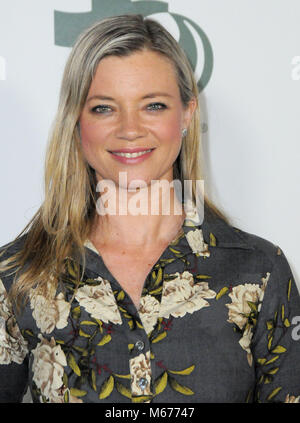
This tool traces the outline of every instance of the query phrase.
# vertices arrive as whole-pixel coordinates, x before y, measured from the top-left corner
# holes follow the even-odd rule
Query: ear
[[[192,98],[184,109],[183,118],[183,128],[188,128],[192,119],[194,113],[197,107],[198,103],[196,97],[192,97]]]

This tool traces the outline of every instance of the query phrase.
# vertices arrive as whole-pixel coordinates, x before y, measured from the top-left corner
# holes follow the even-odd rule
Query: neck
[[[183,206],[178,200],[173,188],[168,191],[169,197],[160,189],[158,196],[153,195],[149,190],[141,189],[136,193],[130,192],[118,187],[114,195],[115,201],[115,214],[109,213],[101,215],[97,212],[94,222],[92,233],[90,237],[93,242],[103,245],[122,245],[127,247],[147,249],[159,244],[167,244],[175,238],[183,223],[185,217]],[[98,212],[104,206],[111,211],[108,204],[112,197],[101,195],[97,203]]]

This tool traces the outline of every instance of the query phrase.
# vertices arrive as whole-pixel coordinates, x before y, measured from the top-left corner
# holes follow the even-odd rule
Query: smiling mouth
[[[111,154],[122,157],[131,158],[135,158],[141,156],[150,152],[154,149],[152,148],[153,149],[149,149],[137,152],[130,153],[126,152],[119,152],[109,151]]]

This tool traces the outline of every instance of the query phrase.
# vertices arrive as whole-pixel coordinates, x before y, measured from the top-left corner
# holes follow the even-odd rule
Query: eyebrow
[[[154,93],[150,93],[142,97],[142,99],[144,99],[156,97],[162,96],[163,97],[168,97],[172,98],[173,96],[167,93],[161,92],[152,92]],[[112,101],[116,100],[112,97],[104,95],[96,95],[89,97],[87,100],[87,102],[91,102],[90,101],[95,99],[100,100],[108,100]]]

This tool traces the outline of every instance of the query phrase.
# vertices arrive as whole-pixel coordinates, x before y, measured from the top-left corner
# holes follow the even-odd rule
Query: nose
[[[133,141],[141,137],[145,136],[145,130],[142,124],[141,119],[138,112],[133,110],[124,110],[120,112],[119,121],[117,131],[117,137],[121,139],[129,141]]]

